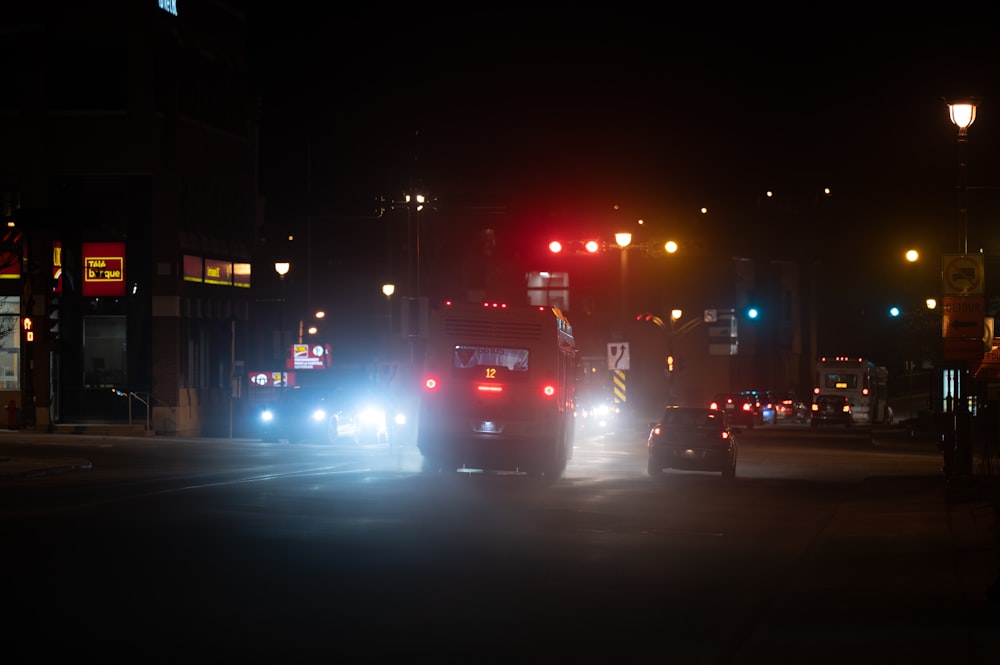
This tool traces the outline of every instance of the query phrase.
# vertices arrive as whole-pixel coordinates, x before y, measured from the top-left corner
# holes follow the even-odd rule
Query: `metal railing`
[[[114,393],[119,396],[128,398],[128,419],[129,425],[133,425],[133,400],[141,402],[145,407],[146,412],[145,421],[145,430],[147,433],[151,431],[150,412],[150,394],[146,392],[140,392],[123,391],[113,388]]]

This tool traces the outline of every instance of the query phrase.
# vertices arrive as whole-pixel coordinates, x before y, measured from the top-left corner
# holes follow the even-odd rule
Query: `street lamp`
[[[955,462],[952,475],[957,476],[971,475],[972,469],[972,453],[970,425],[969,420],[968,367],[954,372],[948,384],[954,388],[949,393],[959,398],[959,408],[951,407],[955,415],[954,424],[954,450]],[[958,129],[959,169],[959,212],[962,224],[962,235],[960,248],[963,255],[968,254],[968,226],[967,203],[968,189],[966,177],[967,165],[967,131],[976,119],[976,104],[974,99],[968,98],[947,104],[951,121]]]
[[[279,349],[280,357],[284,362],[285,358],[286,348],[284,342],[285,310],[286,297],[285,282],[285,276],[290,272],[290,262],[284,261],[276,261],[274,264],[274,271],[278,274],[281,285],[281,311],[279,335]],[[282,388],[284,388],[284,378],[282,381]],[[285,371],[282,371],[283,376]]]
[[[676,402],[675,378],[674,380],[676,367],[675,344],[675,328],[676,322],[680,320],[683,314],[682,310],[678,308],[671,309],[669,320],[671,325],[669,329],[670,335],[668,353],[668,357],[669,389],[669,396],[672,404]]]
[[[958,128],[959,160],[959,211],[962,218],[962,242],[961,247],[963,255],[968,253],[968,233],[967,200],[968,190],[966,178],[967,158],[967,130],[974,123],[976,116],[976,102],[972,98],[948,104],[951,122]]]
[[[392,313],[391,298],[395,291],[395,284],[391,283],[384,283],[381,288],[382,292],[386,297],[387,301],[388,323],[388,331],[391,338],[392,332]]]
[[[304,332],[311,336],[318,334],[319,330],[315,322],[311,322],[307,328],[305,328],[305,321],[300,319],[298,323],[298,342],[299,344],[303,343],[304,336]],[[325,311],[319,310],[313,314],[314,319],[323,319],[325,316]]]
[[[619,325],[621,329],[621,334],[624,335],[624,323],[627,310],[627,270],[628,266],[627,249],[632,240],[632,234],[628,232],[619,232],[614,234],[616,243],[620,249],[621,260],[620,267],[620,310]]]
[[[410,249],[408,254],[409,270],[409,296],[414,297],[421,297],[421,248],[420,217],[415,213],[421,213],[429,201],[423,193],[405,193],[403,203],[406,209],[407,221],[408,242]]]

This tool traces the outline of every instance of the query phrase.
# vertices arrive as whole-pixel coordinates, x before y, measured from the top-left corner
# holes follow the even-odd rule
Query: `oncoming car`
[[[293,443],[308,441],[320,443],[331,441],[331,407],[324,395],[300,389],[287,389],[280,394],[278,399],[262,407],[257,414],[257,424],[260,429],[261,438],[266,442],[278,442],[284,440]]]
[[[648,449],[647,471],[650,476],[656,477],[662,474],[663,469],[718,472],[726,479],[735,479],[738,450],[736,435],[740,429],[730,428],[726,412],[707,408],[667,406],[660,418],[652,427],[647,443]]]
[[[391,432],[399,430],[406,423],[401,414],[386,415],[390,413],[387,402],[371,391],[363,390],[354,391],[340,388],[333,391],[293,388],[285,391],[279,399],[261,408],[257,415],[262,440],[272,442],[285,440],[291,443],[349,443],[369,445],[389,443]]]
[[[600,393],[579,395],[576,400],[574,413],[577,427],[597,431],[613,428],[619,414],[619,407],[611,399]]]
[[[332,414],[333,424],[337,438],[352,440],[356,443],[363,444],[388,443],[389,439],[390,425],[387,415],[386,405],[376,396],[366,392],[336,400],[337,404]]]

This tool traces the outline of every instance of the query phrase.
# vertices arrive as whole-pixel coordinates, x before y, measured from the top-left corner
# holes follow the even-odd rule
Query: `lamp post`
[[[298,343],[302,345],[304,338],[304,332],[311,336],[317,335],[319,331],[317,324],[314,321],[309,323],[308,327],[305,327],[305,321],[301,319],[298,322]],[[325,311],[319,310],[313,314],[314,319],[323,319],[325,316]]]
[[[627,249],[632,240],[632,234],[628,232],[619,232],[615,234],[615,240],[620,250],[620,309],[619,324],[620,334],[624,337],[624,323],[628,309],[627,306],[627,284],[628,254]]]
[[[284,261],[276,261],[274,264],[274,271],[278,274],[281,285],[281,312],[279,334],[279,347],[282,361],[284,360],[286,351],[284,341],[285,313],[286,301],[285,276],[290,272],[290,262]],[[282,378],[281,387],[284,389],[285,380]],[[283,367],[282,369],[282,377],[285,375]]]
[[[968,188],[966,179],[967,161],[967,130],[974,122],[976,118],[976,102],[972,98],[948,104],[951,122],[958,128],[959,168],[959,209],[962,225],[962,241],[960,247],[963,254],[968,254],[968,227],[967,204]]]
[[[950,475],[954,478],[971,475],[972,465],[971,426],[969,408],[969,375],[968,366],[954,373],[954,390],[950,393],[958,398],[953,402],[954,422],[954,464]],[[948,104],[951,122],[958,128],[959,172],[959,210],[962,232],[960,248],[963,255],[968,254],[968,223],[967,206],[968,186],[966,181],[968,129],[976,119],[976,102],[970,98],[954,102]]]
[[[391,283],[386,283],[381,286],[382,293],[386,296],[387,306],[388,332],[390,339],[392,334],[392,311],[391,298],[395,291],[395,284]]]
[[[677,368],[676,345],[675,341],[703,323],[702,319],[693,319],[680,326],[676,325],[683,317],[683,311],[679,307],[670,310],[669,323],[664,321],[660,316],[651,313],[641,314],[635,319],[651,322],[663,331],[666,341],[667,354],[666,361],[666,368],[669,380],[669,397],[672,402],[676,401],[674,374]]]
[[[421,253],[420,220],[418,213],[422,212],[427,202],[426,195],[419,193],[405,193],[403,203],[406,207],[407,215],[408,242],[410,249],[408,254],[409,270],[409,296],[418,298],[421,294]]]
[[[671,310],[669,320],[669,338],[667,368],[669,375],[669,395],[671,403],[676,403],[675,379],[674,379],[676,367],[675,342],[675,328],[676,322],[682,318],[683,312],[680,308],[675,308]]]

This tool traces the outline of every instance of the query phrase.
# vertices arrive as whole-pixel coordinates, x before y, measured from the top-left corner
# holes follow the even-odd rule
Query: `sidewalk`
[[[844,504],[788,573],[775,597],[764,604],[764,612],[732,662],[739,664],[806,662],[816,665],[852,663],[932,663],[936,665],[988,665],[1000,660],[1000,535],[995,504],[983,497],[997,496],[997,478],[971,481],[967,486],[952,487],[932,476],[912,477],[875,477],[864,480],[855,500]]]

